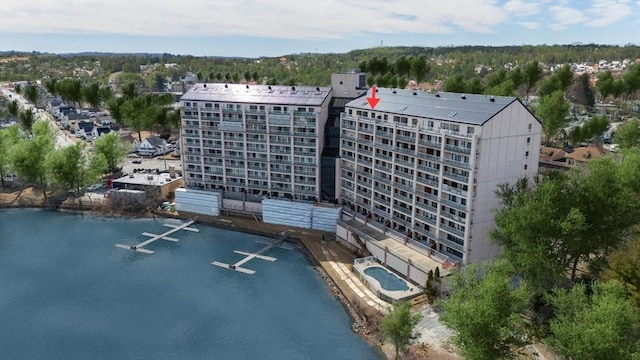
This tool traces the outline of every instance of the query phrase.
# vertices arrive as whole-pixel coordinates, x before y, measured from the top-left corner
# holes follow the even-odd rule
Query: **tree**
[[[595,103],[595,95],[593,90],[590,85],[589,75],[585,73],[580,76],[567,91],[567,98],[576,103],[590,107],[592,107]]]
[[[46,155],[54,151],[54,129],[48,120],[38,120],[33,125],[33,138],[29,139],[21,139],[12,147],[11,154],[11,160],[13,169],[25,182],[41,186],[43,189],[45,203],[47,199],[48,170],[46,160]]]
[[[625,148],[636,147],[640,145],[640,123],[637,119],[633,119],[624,125],[618,126],[614,135],[614,142],[620,145],[621,148]]]
[[[395,64],[396,74],[399,76],[408,76],[411,70],[411,60],[409,59],[405,56],[401,56],[395,61],[394,66]]]
[[[443,89],[444,91],[449,92],[461,93],[465,92],[466,89],[466,85],[462,74],[458,73],[449,78],[444,82]]]
[[[585,286],[581,284],[576,285],[570,290],[557,290],[555,295],[551,296],[551,301],[555,309],[555,316],[550,325],[552,342],[557,351],[567,358],[572,359],[598,360],[619,359],[632,359],[639,355],[640,345],[640,316],[626,296],[623,285],[616,281],[610,281],[606,283],[595,283],[592,287],[593,295],[589,296]]]
[[[411,64],[411,69],[413,76],[414,74],[415,79],[418,84],[423,81],[424,81],[431,68],[431,66],[427,63],[425,55],[419,55],[421,56],[414,57]]]
[[[82,142],[78,142],[62,148],[50,153],[47,158],[47,165],[52,181],[65,191],[70,191],[78,195],[83,194],[86,189],[97,181],[102,173],[103,167],[105,164],[103,157],[98,156],[91,159],[85,149],[86,144]]]
[[[627,70],[626,74],[623,75],[623,79],[625,87],[625,92],[627,96],[631,96],[640,90],[640,65],[635,64],[630,66]]]
[[[91,107],[96,109],[100,107],[101,101],[101,91],[99,83],[94,82],[86,86],[82,87],[82,97],[86,102],[90,104]]]
[[[619,248],[612,252],[609,258],[608,266],[603,275],[604,280],[616,279],[622,284],[629,295],[636,308],[640,310],[640,236],[636,235],[634,238],[629,240]]]
[[[542,77],[542,69],[539,64],[537,60],[532,60],[525,65],[523,69],[523,79],[526,86],[526,96],[528,97],[531,90]]]
[[[20,84],[15,84],[14,86],[14,90],[17,94],[21,94],[22,90],[22,88]]]
[[[34,84],[28,84],[24,89],[24,95],[27,100],[35,106],[38,106],[40,101],[41,97],[38,86]]]
[[[10,115],[14,116],[18,116],[20,112],[20,108],[19,104],[17,100],[13,100],[7,103],[7,109]]]
[[[17,126],[11,126],[0,130],[0,181],[2,184],[3,191],[5,188],[5,179],[11,172],[11,165],[10,152],[13,146],[18,142],[19,138],[19,130]]]
[[[57,92],[56,88],[58,80],[57,78],[50,78],[44,81],[44,85],[47,91],[53,96],[54,96],[58,93]]]
[[[575,281],[578,264],[582,263],[586,266],[600,262],[603,256],[625,240],[640,220],[640,156],[623,156],[618,162],[610,158],[591,159],[585,169],[576,168],[566,173],[558,173],[542,179],[532,189],[524,179],[513,185],[501,184],[497,193],[501,205],[495,212],[496,229],[490,235],[496,244],[502,247],[502,253],[535,292],[544,292],[566,278],[567,270]]]
[[[611,72],[607,70],[607,71],[603,72],[598,75],[598,81],[596,87],[601,96],[601,102],[604,102],[608,96],[613,94],[614,90],[614,86],[615,81]]]
[[[381,330],[387,338],[393,342],[395,349],[395,358],[400,359],[400,353],[404,351],[411,342],[420,335],[415,330],[415,328],[422,318],[421,313],[411,313],[411,303],[406,301],[398,301],[393,303],[393,308],[383,319],[381,323]]]
[[[21,120],[21,125],[24,130],[31,133],[32,127],[36,119],[35,118],[35,114],[33,110],[31,109],[23,109],[19,114],[20,122]]]
[[[121,89],[124,100],[131,100],[137,97],[138,95],[138,91],[137,86],[135,82],[131,81],[122,86]]]
[[[82,97],[82,82],[78,79],[64,79],[56,82],[56,90],[65,101],[70,101],[80,104]]]
[[[528,297],[528,293],[525,286],[516,285],[510,275],[512,271],[506,261],[502,260],[479,269],[477,265],[471,265],[459,272],[454,273],[451,294],[442,304],[445,311],[439,319],[442,323],[455,331],[453,342],[458,348],[465,359],[478,360],[513,359],[517,357],[517,350],[525,346],[525,324],[521,314],[526,308]]]
[[[565,127],[568,123],[566,117],[568,114],[570,105],[564,100],[564,93],[559,90],[551,94],[540,98],[539,105],[536,112],[542,123],[542,128],[546,139],[546,143],[549,145],[558,134],[559,130]]]
[[[106,161],[107,167],[106,171],[112,172],[116,171],[120,162],[124,160],[129,151],[130,147],[126,142],[125,143],[117,132],[111,132],[98,138],[94,142],[95,151],[93,152],[97,155],[102,155]]]

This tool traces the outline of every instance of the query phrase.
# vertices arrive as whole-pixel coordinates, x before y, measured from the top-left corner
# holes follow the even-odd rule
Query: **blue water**
[[[407,283],[402,279],[382,267],[375,266],[364,269],[364,273],[374,278],[379,282],[383,289],[390,291],[402,291],[409,290]]]
[[[147,239],[141,236],[142,232],[160,233],[169,229],[161,225],[165,222],[179,223],[172,220],[100,218],[29,209],[0,211],[0,359],[7,359],[365,359],[381,359],[380,354],[350,330],[351,321],[341,304],[333,298],[302,252],[275,248],[268,250],[264,255],[277,257],[275,262],[254,259],[242,266],[257,271],[253,276],[210,265],[213,260],[232,263],[244,258],[232,250],[256,251],[265,246],[254,242],[261,237],[195,224],[200,233],[181,231],[173,234],[180,242],[157,241],[146,247],[157,252],[152,256],[114,247],[115,243],[135,244]]]

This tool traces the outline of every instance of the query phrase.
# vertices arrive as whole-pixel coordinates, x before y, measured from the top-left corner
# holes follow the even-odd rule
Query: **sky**
[[[382,46],[424,46],[428,47],[474,45],[490,46],[589,43],[615,45],[640,44],[640,0],[170,0],[0,0],[0,51],[34,51],[56,53],[73,53],[90,51],[124,53],[163,53],[200,56],[267,57],[301,53],[339,53]]]

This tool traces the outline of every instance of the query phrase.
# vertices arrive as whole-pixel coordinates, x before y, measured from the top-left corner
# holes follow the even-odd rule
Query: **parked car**
[[[134,164],[141,164],[142,162],[142,160],[140,159],[136,159],[131,162]]]

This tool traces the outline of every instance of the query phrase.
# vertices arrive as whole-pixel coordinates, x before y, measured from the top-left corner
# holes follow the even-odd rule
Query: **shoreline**
[[[137,219],[146,218],[170,218],[184,220],[192,220],[197,217],[197,221],[206,225],[229,230],[274,238],[278,237],[282,232],[286,232],[289,238],[287,241],[294,243],[304,254],[333,297],[337,299],[344,308],[352,322],[351,330],[377,351],[385,359],[390,358],[383,348],[384,338],[377,328],[377,324],[372,324],[365,314],[359,312],[357,308],[361,308],[360,304],[353,304],[348,297],[340,288],[311,248],[300,236],[308,235],[306,231],[316,231],[311,229],[298,228],[290,229],[290,227],[281,231],[267,231],[245,226],[238,220],[254,220],[245,217],[220,215],[211,219],[195,214],[182,215],[148,210],[135,213],[126,213],[115,211],[105,211],[88,208],[89,206],[76,207],[64,206],[47,206],[30,202],[26,204],[7,204],[0,201],[0,209],[26,209],[31,208],[94,216]],[[239,226],[236,226],[236,222],[240,222]],[[275,225],[279,227],[285,225]]]

